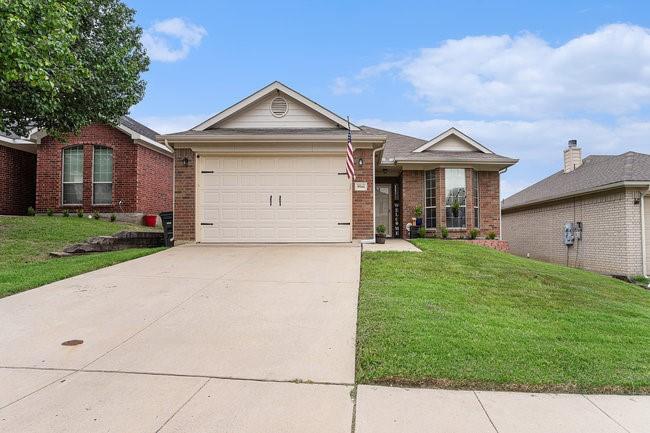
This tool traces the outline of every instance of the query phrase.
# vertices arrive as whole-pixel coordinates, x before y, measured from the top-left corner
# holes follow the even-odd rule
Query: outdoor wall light
[[[363,159],[364,158],[359,158],[358,163],[359,167],[363,167],[364,162]]]
[[[189,159],[186,157],[182,159],[182,162],[185,167],[187,167],[189,164]]]

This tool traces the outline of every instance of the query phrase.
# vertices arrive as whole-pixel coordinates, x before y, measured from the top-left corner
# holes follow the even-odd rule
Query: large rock
[[[111,236],[101,236],[90,238],[84,243],[74,244],[64,248],[62,253],[73,254],[81,254],[97,252],[103,252],[120,250],[132,248],[152,248],[164,246],[164,237],[162,232],[137,232],[123,231]]]

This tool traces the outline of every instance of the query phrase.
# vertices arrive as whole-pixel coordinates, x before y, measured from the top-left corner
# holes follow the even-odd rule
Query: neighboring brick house
[[[647,274],[650,267],[650,244],[647,233],[650,229],[650,155],[632,152],[615,155],[593,155],[582,159],[581,150],[573,139],[564,153],[564,169],[504,200],[502,208],[503,218],[503,237],[509,242],[512,252],[519,255],[612,275],[629,276]],[[573,241],[565,242],[565,228],[566,224]]]
[[[29,206],[34,207],[36,190],[36,147],[34,143],[16,136],[0,134],[0,215],[18,215],[25,214]]]
[[[497,155],[461,132],[453,128],[428,141],[353,124],[279,82],[274,82],[188,131],[160,136],[159,141],[169,143],[175,150],[175,239],[182,242],[348,242],[355,240],[374,243],[375,227],[380,224],[388,226],[388,235],[407,237],[415,207],[420,206],[424,209],[423,222],[431,236],[443,226],[449,227],[451,237],[465,237],[472,228],[478,228],[483,236],[491,232],[499,236],[499,172],[518,161]],[[354,182],[346,175],[348,132],[352,138]]]
[[[32,170],[22,170],[21,180],[30,186],[31,196],[20,201],[6,195],[0,198],[2,213],[24,214],[28,206],[34,206],[37,212],[43,213],[50,209],[55,212],[82,210],[87,213],[116,214],[123,219],[137,219],[143,214],[152,214],[172,210],[173,150],[167,146],[156,141],[156,132],[124,115],[117,126],[94,124],[84,128],[78,134],[68,136],[61,140],[56,140],[43,131],[36,132],[30,136],[30,140],[22,140],[22,145],[31,150]],[[9,165],[15,168],[17,164],[10,161]],[[17,192],[18,184],[11,188]]]

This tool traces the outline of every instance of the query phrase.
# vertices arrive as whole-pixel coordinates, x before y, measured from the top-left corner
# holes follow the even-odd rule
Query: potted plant
[[[416,218],[416,222],[415,225],[420,226],[422,226],[422,207],[423,206],[419,205],[415,207],[414,212]]]
[[[384,225],[378,225],[376,228],[376,233],[375,237],[376,243],[381,244],[385,244],[386,236],[386,229]]]
[[[460,204],[458,200],[456,199],[453,200],[451,207],[452,213],[454,217],[458,217],[460,208]]]

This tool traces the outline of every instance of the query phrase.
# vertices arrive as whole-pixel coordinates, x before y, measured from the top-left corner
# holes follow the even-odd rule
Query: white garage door
[[[216,157],[204,156],[199,158],[198,198],[197,205],[200,242],[349,242],[351,238],[351,185],[345,173],[345,156],[232,156]]]

